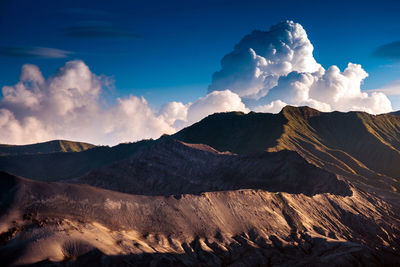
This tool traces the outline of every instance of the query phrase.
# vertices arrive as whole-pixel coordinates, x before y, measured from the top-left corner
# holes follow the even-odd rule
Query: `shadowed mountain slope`
[[[97,168],[108,165],[116,161],[128,158],[141,149],[152,144],[155,141],[147,140],[128,144],[121,144],[114,147],[100,146],[81,152],[62,152],[42,154],[14,155],[0,156],[0,170],[2,170],[15,175],[24,176],[32,179],[48,181],[53,181],[75,177],[83,175]]]
[[[208,146],[188,144],[174,140],[165,140],[137,153],[133,157],[96,170],[87,175],[67,182],[81,183],[131,194],[158,195],[197,194],[204,192],[243,189],[260,189],[272,192],[283,192],[310,195],[321,193],[329,193],[346,196],[351,195],[350,189],[346,183],[340,180],[333,174],[316,167],[308,163],[296,153],[291,151],[269,152],[262,152],[248,156],[243,156],[226,153],[221,153]]]
[[[81,266],[85,264],[104,266],[112,264],[120,266],[161,265],[165,266],[194,265],[213,266],[242,265],[261,265],[278,266],[287,265],[372,266],[395,265],[400,259],[399,255],[400,221],[398,208],[368,193],[351,187],[352,196],[342,196],[328,193],[309,196],[302,194],[272,193],[262,190],[246,190],[211,192],[194,195],[185,194],[178,198],[174,197],[129,195],[88,186],[59,183],[48,183],[19,178],[0,172],[0,257],[3,265],[16,264],[30,264],[40,262],[44,265],[52,265],[52,261],[65,261],[61,264]]]
[[[143,265],[168,266],[185,266],[189,265],[218,266],[238,265],[251,266],[397,266],[400,261],[400,221],[398,161],[400,118],[394,115],[371,115],[359,112],[339,113],[323,113],[307,107],[285,107],[280,114],[242,113],[225,113],[215,114],[171,136],[112,147],[97,147],[84,151],[0,156],[0,169],[8,169],[15,173],[25,173],[33,178],[47,180],[61,180],[65,182],[47,182],[35,181],[0,172],[0,259],[3,265],[34,264],[41,266],[58,265],[139,266]]]
[[[0,170],[6,171],[13,174],[41,180],[53,180],[67,179],[84,175],[96,169],[130,157],[143,148],[146,148],[166,139],[176,139],[188,143],[206,144],[220,151],[230,151],[241,155],[270,151],[292,150],[297,152],[309,162],[336,174],[342,175],[361,186],[366,190],[375,191],[396,193],[400,188],[400,116],[385,114],[376,116],[361,112],[351,112],[345,113],[337,112],[325,113],[306,107],[295,107],[287,106],[278,114],[251,113],[245,114],[240,112],[222,113],[211,115],[201,121],[190,126],[171,136],[165,136],[155,141],[150,140],[127,144],[123,144],[113,147],[97,147],[77,153],[55,153],[27,155],[0,156]]]
[[[189,143],[206,144],[220,151],[229,151],[240,154],[265,151],[267,148],[277,146],[277,141],[283,133],[285,124],[289,121],[281,114],[257,113],[252,112],[245,114],[241,112],[232,112],[230,113],[217,113],[209,116],[197,123],[184,129],[173,135],[173,138]]]
[[[306,107],[295,107],[287,106],[277,115],[253,113],[246,114],[240,113],[226,113],[214,114],[195,124],[177,133],[171,137],[186,142],[207,144],[219,150],[243,154],[255,153],[262,151],[274,151],[289,150],[296,151],[309,162],[317,166],[338,174],[343,175],[367,189],[373,191],[381,190],[389,192],[397,192],[400,188],[400,117],[388,114],[376,116],[361,112],[351,112],[345,113],[337,112],[325,113]],[[251,126],[247,127],[241,121],[252,121]],[[232,139],[237,135],[241,135],[241,139]],[[258,128],[258,133],[253,129]]]
[[[54,140],[46,142],[27,145],[12,145],[0,144],[0,155],[11,155],[34,154],[40,154],[60,152],[79,152],[87,150],[97,146],[90,144],[81,142],[77,142],[64,140]]]

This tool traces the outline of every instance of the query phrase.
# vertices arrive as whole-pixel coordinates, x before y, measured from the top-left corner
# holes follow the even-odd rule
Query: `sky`
[[[18,144],[41,141],[55,138],[80,139],[98,144],[113,144],[147,138],[156,138],[162,133],[171,133],[213,112],[230,110],[276,112],[285,104],[306,105],[325,111],[363,110],[373,113],[381,113],[400,109],[400,4],[396,1],[295,1],[236,1],[232,0],[140,1],[39,1],[0,0],[0,86],[2,93],[0,104],[0,143],[13,143]],[[269,32],[271,27],[287,21],[295,23],[278,26],[277,32],[295,32],[304,29],[297,43],[285,38],[292,46],[287,52],[282,45],[274,56],[268,42],[278,46],[285,36],[273,33],[254,35],[247,41],[242,38],[254,31]],[[131,121],[135,125],[130,128],[123,125]],[[121,119],[117,124],[113,119],[116,115]],[[77,91],[69,90],[72,84]],[[220,61],[226,56],[229,60]],[[240,48],[234,47],[241,42]]]

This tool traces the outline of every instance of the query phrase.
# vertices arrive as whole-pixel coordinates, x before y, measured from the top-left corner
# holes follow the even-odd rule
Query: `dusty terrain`
[[[364,113],[322,113],[313,109],[287,107],[280,114],[242,113],[215,114],[173,136],[112,147],[96,147],[80,152],[55,152],[24,155],[0,156],[0,163],[13,162],[15,171],[22,171],[35,180],[19,177],[0,171],[0,257],[2,265],[75,266],[339,266],[400,266],[400,198],[398,190],[400,171],[397,162],[400,149],[400,117],[391,114],[375,116]],[[58,182],[43,182],[51,177]],[[78,170],[70,173],[74,164]],[[32,166],[41,163],[36,170]]]
[[[274,193],[250,189],[203,193],[199,195],[184,194],[177,196],[144,196],[124,194],[82,185],[36,182],[3,174],[1,178],[2,197],[1,240],[1,259],[8,264],[30,264],[45,261],[63,261],[79,263],[93,260],[108,266],[110,262],[126,265],[151,262],[190,265],[200,263],[207,265],[266,264],[275,265],[305,265],[309,264],[326,265],[371,265],[394,264],[399,261],[400,218],[397,208],[369,194],[351,187],[351,197],[326,193],[309,196],[302,194]]]

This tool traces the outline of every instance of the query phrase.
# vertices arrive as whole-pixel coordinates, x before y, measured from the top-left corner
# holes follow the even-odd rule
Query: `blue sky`
[[[303,25],[314,47],[314,58],[325,67],[336,64],[342,71],[348,62],[359,63],[369,74],[363,85],[363,89],[379,89],[392,80],[400,79],[400,66],[397,62],[399,58],[390,54],[374,54],[377,48],[400,40],[400,4],[396,1],[331,1],[327,4],[322,1],[232,1],[228,0],[200,1],[75,1],[48,1],[12,1],[2,0],[0,4],[0,53],[0,86],[16,84],[22,65],[28,63],[38,65],[45,76],[51,75],[69,59],[82,59],[94,73],[112,76],[115,81],[115,90],[110,98],[132,94],[145,97],[155,109],[166,102],[175,100],[184,102],[193,101],[206,93],[213,73],[220,69],[220,61],[242,37],[255,29],[268,30],[271,25],[290,19]],[[71,52],[60,58],[49,58],[33,57],[28,51],[33,47],[46,47]],[[393,109],[400,109],[400,102],[397,96],[391,96]],[[400,45],[389,47],[394,55]]]

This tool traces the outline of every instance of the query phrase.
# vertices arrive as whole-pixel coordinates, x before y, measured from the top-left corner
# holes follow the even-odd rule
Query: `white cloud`
[[[199,121],[208,115],[219,112],[237,111],[248,112],[250,111],[244,104],[239,96],[229,90],[222,91],[215,91],[208,94],[204,97],[201,97],[193,103],[184,104],[179,102],[170,102],[163,106],[160,111],[160,116],[162,117],[171,124],[178,130],[182,128],[190,125]]]
[[[170,102],[163,105],[160,110],[159,113],[164,119],[165,121],[171,125],[174,125],[175,123],[180,121],[185,122],[187,119],[188,108],[190,104],[184,105],[183,103],[173,101],[175,102]]]
[[[200,120],[210,114],[218,112],[233,111],[238,111],[249,112],[250,110],[242,103],[241,99],[238,95],[228,90],[222,91],[215,91],[210,93],[204,97],[200,98],[188,107],[188,111],[187,120],[189,124],[196,122]]]
[[[45,80],[37,66],[31,65],[23,65],[20,82],[13,86],[6,86],[2,87],[3,98],[0,102],[0,143],[21,144],[30,143],[60,138],[92,142],[98,144],[116,144],[120,142],[131,141],[146,138],[156,138],[165,133],[172,133],[176,130],[150,109],[145,99],[133,96],[123,99],[118,99],[115,105],[108,108],[101,104],[102,78],[92,73],[85,63],[77,60],[68,62],[54,75]]]
[[[171,134],[175,132],[175,129],[163,117],[157,116],[155,112],[149,107],[147,101],[142,97],[131,96],[124,99],[117,99],[117,104],[108,110],[103,111],[102,125],[101,126],[102,132],[100,132],[102,138],[106,140],[112,140],[111,143],[130,142],[136,140],[152,138],[157,138],[163,134]]]
[[[37,141],[50,138],[50,136],[44,128],[42,124],[39,120],[34,117],[27,116],[27,117],[20,121],[16,120],[12,112],[6,109],[0,109],[0,140],[4,140],[10,143],[22,144],[26,142],[25,140],[33,140]]]
[[[213,75],[212,83],[209,87],[209,91],[229,89],[234,92],[245,98],[253,98],[257,99],[265,95],[270,89],[276,85],[280,76],[286,75],[293,71],[302,72],[313,72],[318,71],[321,67],[315,60],[312,53],[313,47],[307,36],[306,32],[301,25],[290,21],[287,21],[271,27],[270,31],[254,31],[250,34],[246,36],[235,46],[234,51],[224,56],[221,62],[222,69]]]
[[[31,143],[55,139],[65,139],[85,141],[97,144],[116,144],[122,142],[128,142],[148,138],[157,138],[163,134],[172,134],[177,130],[201,119],[206,116],[215,112],[231,111],[235,110],[248,111],[239,96],[227,90],[218,92],[213,92],[193,103],[183,104],[179,102],[172,102],[165,105],[157,112],[150,108],[146,100],[132,95],[125,98],[118,98],[114,105],[105,108],[102,103],[101,94],[105,79],[92,73],[84,62],[76,60],[68,62],[54,75],[45,80],[37,66],[27,64],[23,66],[19,82],[13,86],[6,86],[2,88],[3,97],[0,101],[0,143],[19,144]]]
[[[254,109],[254,111],[258,112],[271,113],[279,113],[282,109],[284,107],[288,104],[280,100],[276,100],[269,103],[270,104],[256,106]]]
[[[371,113],[383,113],[392,111],[391,103],[387,97],[381,93],[375,93],[369,94],[360,90],[360,86],[362,82],[368,75],[361,67],[360,65],[349,63],[347,68],[342,73],[337,66],[332,66],[326,70],[322,69],[318,72],[312,73],[304,73],[292,72],[285,76],[279,78],[278,85],[271,89],[267,95],[258,101],[262,103],[268,103],[279,100],[292,105],[306,105],[324,111],[340,110],[338,111],[359,110]]]
[[[398,82],[379,90],[365,92],[360,89],[362,82],[368,75],[360,65],[349,63],[344,72],[334,65],[325,70],[313,57],[313,47],[302,25],[289,21],[273,26],[268,32],[256,31],[246,36],[235,46],[234,51],[226,55],[221,61],[222,69],[215,73],[207,95],[196,100],[192,103],[171,102],[166,104],[158,111],[151,109],[143,97],[131,96],[117,99],[113,105],[105,106],[102,97],[103,88],[111,85],[110,81],[92,73],[84,62],[77,60],[68,62],[53,76],[45,78],[37,66],[28,64],[23,66],[19,82],[13,86],[6,86],[2,88],[3,97],[0,101],[0,143],[21,144],[57,139],[65,139],[85,141],[97,144],[114,144],[146,138],[157,138],[165,133],[169,134],[198,121],[214,112],[239,111],[247,112],[251,110],[278,113],[286,104],[295,105],[306,105],[324,111],[340,110],[338,111],[360,110],[372,113],[384,113],[392,110],[391,103],[384,93],[397,94]]]
[[[244,103],[254,110],[259,111],[269,111],[276,112],[283,103],[294,105],[307,105],[323,111],[340,110],[338,111],[360,110],[372,113],[383,113],[392,111],[391,103],[385,94],[377,92],[371,94],[361,90],[361,84],[368,74],[362,69],[361,65],[349,63],[347,68],[342,73],[337,66],[331,66],[326,70],[313,58],[313,47],[301,25],[293,22],[287,21],[274,26],[268,32],[256,31],[246,36],[235,46],[234,51],[226,55],[221,61],[222,69],[214,74],[209,91],[229,89],[239,94],[242,98]]]

